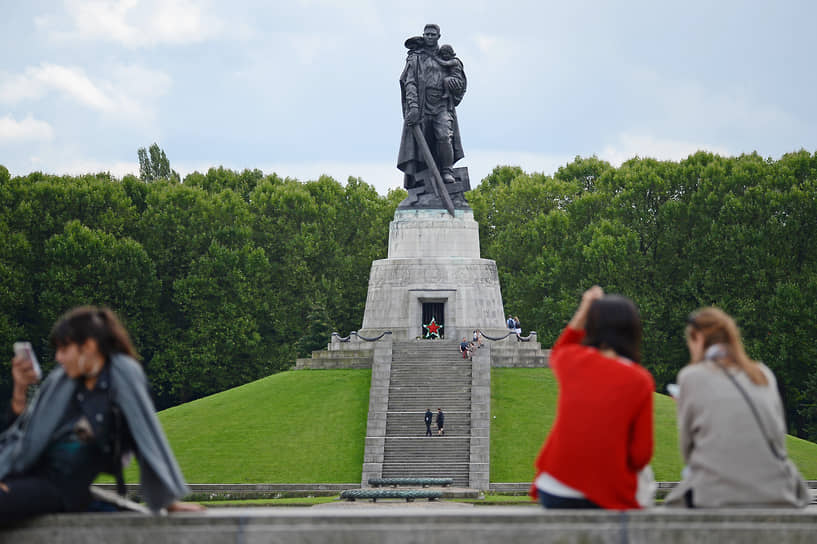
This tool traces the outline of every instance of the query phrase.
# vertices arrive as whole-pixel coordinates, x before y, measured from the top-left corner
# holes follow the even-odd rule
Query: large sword
[[[432,179],[433,181],[432,185],[435,193],[443,202],[448,212],[455,217],[454,207],[453,203],[432,155],[420,126],[417,124],[412,125],[414,137],[417,144],[420,148],[426,163],[433,175]]]

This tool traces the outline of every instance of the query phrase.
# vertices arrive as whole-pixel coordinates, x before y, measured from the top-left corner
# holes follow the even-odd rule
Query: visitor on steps
[[[482,334],[480,330],[478,329],[474,329],[473,334],[472,344],[476,345],[477,348],[481,348],[483,344]]]
[[[472,360],[473,355],[475,347],[474,343],[468,341],[466,337],[463,337],[460,346],[460,350],[464,359]]]
[[[428,407],[424,416],[424,420],[426,427],[426,432],[425,436],[432,436],[431,426],[433,418],[433,414]]]
[[[439,409],[438,407],[437,417],[436,418],[436,422],[438,430],[438,435],[443,435],[444,433],[444,414],[440,407]]]
[[[121,477],[123,456],[133,451],[138,458],[141,478],[141,494],[150,510],[186,511],[203,510],[200,505],[178,501],[189,492],[154,411],[146,379],[127,332],[111,309],[81,306],[65,314],[52,329],[50,339],[58,365],[43,382],[31,402],[27,404],[27,390],[40,380],[35,358],[29,353],[17,354],[12,361],[13,393],[4,425],[8,428],[0,436],[0,524],[39,514],[86,511],[91,501],[89,486],[102,471],[117,476],[120,493],[125,491]]]
[[[650,461],[653,451],[653,400],[654,384],[652,376],[640,364],[641,321],[633,301],[621,296],[605,295],[600,287],[595,286],[585,291],[578,309],[552,348],[549,364],[558,382],[557,412],[553,426],[535,462],[536,473],[530,494],[546,508],[598,508],[622,510],[641,508],[636,496],[638,474]]]

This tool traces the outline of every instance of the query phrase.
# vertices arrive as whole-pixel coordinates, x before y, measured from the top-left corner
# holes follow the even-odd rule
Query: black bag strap
[[[123,472],[122,451],[122,445],[124,429],[123,415],[119,406],[112,402],[111,407],[113,419],[112,423],[114,439],[113,446],[113,460],[114,476],[116,480],[117,492],[120,496],[126,496],[126,489]]]
[[[124,416],[121,407],[114,401],[114,385],[112,382],[108,390],[108,395],[112,416],[112,425],[111,427],[113,435],[112,456],[112,466],[116,483],[117,492],[121,497],[126,497],[126,489],[123,471],[123,444],[124,436],[127,427],[124,421]],[[110,359],[108,364],[113,365],[113,359]]]
[[[725,366],[716,361],[713,361],[716,365],[720,367],[724,373],[735,386],[749,406],[761,432],[769,447],[774,457],[780,460],[786,460],[787,456],[785,452],[781,453],[776,446],[774,442],[766,431],[757,409],[744,388],[740,384],[734,376],[729,372]]]

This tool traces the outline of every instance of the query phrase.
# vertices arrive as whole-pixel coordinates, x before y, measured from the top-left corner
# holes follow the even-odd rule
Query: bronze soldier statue
[[[439,46],[440,33],[438,24],[426,24],[422,37],[414,37],[406,40],[405,45],[409,49],[404,70],[400,78],[401,94],[404,122],[397,166],[404,174],[404,185],[410,196],[399,206],[428,208],[445,207],[452,213],[450,194],[456,208],[468,207],[461,193],[470,189],[466,168],[454,168],[454,164],[464,156],[455,108],[461,102],[466,90],[467,82],[462,63],[456,56],[451,45]]]

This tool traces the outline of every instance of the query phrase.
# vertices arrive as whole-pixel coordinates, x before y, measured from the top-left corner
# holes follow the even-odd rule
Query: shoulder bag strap
[[[716,361],[713,361],[716,365],[720,367],[729,380],[733,383],[749,406],[761,432],[769,447],[774,457],[780,460],[786,460],[787,458],[786,454],[779,451],[766,431],[757,409],[746,391],[739,383],[735,377],[727,370],[727,368]]]

